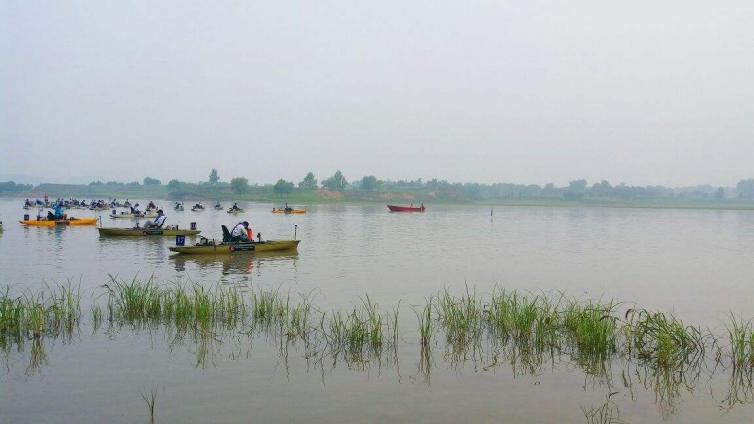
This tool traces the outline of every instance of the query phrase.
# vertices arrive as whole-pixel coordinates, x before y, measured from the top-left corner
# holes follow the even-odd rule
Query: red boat
[[[392,212],[425,212],[425,208],[423,204],[419,207],[414,207],[413,205],[409,206],[403,206],[387,205],[388,209]]]

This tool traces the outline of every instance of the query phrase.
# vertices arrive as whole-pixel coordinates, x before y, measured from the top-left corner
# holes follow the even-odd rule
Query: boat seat
[[[223,236],[223,242],[228,242],[231,240],[231,236],[230,232],[226,226],[225,225],[221,225]]]

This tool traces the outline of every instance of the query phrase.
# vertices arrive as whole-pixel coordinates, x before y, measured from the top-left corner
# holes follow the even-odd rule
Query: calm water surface
[[[24,228],[15,222],[25,214],[18,199],[1,199],[0,216],[6,227],[0,235],[0,284],[22,289],[70,280],[80,287],[86,303],[99,293],[109,274],[128,279],[153,277],[159,280],[276,288],[293,293],[315,293],[314,303],[325,309],[346,309],[367,294],[387,309],[401,301],[407,330],[398,363],[377,361],[360,367],[309,361],[299,348],[282,358],[274,343],[243,339],[219,341],[201,361],[196,360],[198,345],[176,345],[159,333],[123,330],[93,333],[86,323],[74,340],[49,343],[43,366],[29,368],[29,351],[8,353],[0,380],[0,422],[139,422],[147,419],[140,391],[159,386],[157,418],[166,422],[285,422],[289,421],[340,422],[387,420],[430,422],[463,420],[519,422],[582,422],[581,407],[598,406],[611,391],[623,417],[632,422],[651,422],[665,419],[680,422],[747,421],[754,412],[749,403],[723,412],[718,406],[725,397],[726,376],[698,380],[669,399],[658,396],[653,384],[634,384],[585,377],[582,371],[565,359],[533,372],[521,372],[511,365],[448,360],[440,351],[434,355],[431,378],[419,371],[414,332],[417,323],[410,307],[446,287],[459,293],[469,286],[484,294],[496,286],[536,292],[563,291],[578,298],[613,299],[675,313],[687,321],[718,329],[731,310],[747,318],[754,316],[754,212],[634,209],[496,207],[492,218],[488,206],[430,206],[426,214],[390,214],[382,205],[330,205],[309,207],[307,215],[283,216],[270,214],[271,204],[241,204],[247,213],[235,218],[222,211],[174,212],[169,201],[157,202],[166,209],[169,224],[187,226],[194,221],[206,236],[220,238],[220,223],[230,226],[243,217],[266,239],[293,238],[295,224],[301,244],[297,254],[225,257],[171,257],[172,238],[100,238],[94,227]],[[623,364],[615,364],[615,380],[633,372]],[[132,222],[102,217],[105,226],[127,226]],[[90,212],[72,210],[74,216],[98,216]]]

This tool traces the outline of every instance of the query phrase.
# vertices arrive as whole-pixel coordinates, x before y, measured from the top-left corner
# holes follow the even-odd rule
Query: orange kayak
[[[81,226],[88,225],[96,225],[97,222],[97,218],[71,218],[64,220],[52,220],[42,219],[36,220],[18,221],[22,224],[27,226],[48,227],[53,227],[59,225]]]

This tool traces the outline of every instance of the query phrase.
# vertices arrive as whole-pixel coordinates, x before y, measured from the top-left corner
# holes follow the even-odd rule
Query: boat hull
[[[278,209],[271,212],[274,214],[288,214],[286,215],[293,214],[305,214],[306,212],[306,210],[295,210],[287,211],[280,209]]]
[[[411,207],[401,206],[391,205],[387,205],[388,209],[392,212],[425,212],[425,208],[424,206],[418,207]]]
[[[79,226],[96,225],[97,221],[97,218],[78,218],[80,219],[62,220],[55,221],[43,220],[38,220],[18,221],[22,224],[26,226],[48,227],[52,227],[60,225]]]
[[[292,250],[296,250],[300,240],[269,240],[271,241],[244,243],[226,244],[190,246],[181,246],[169,247],[170,251],[182,254],[239,254],[259,252],[268,252]]]
[[[100,236],[132,236],[136,237],[151,236],[176,236],[178,235],[193,236],[200,234],[201,230],[180,229],[168,228],[164,229],[128,228],[98,228]]]

